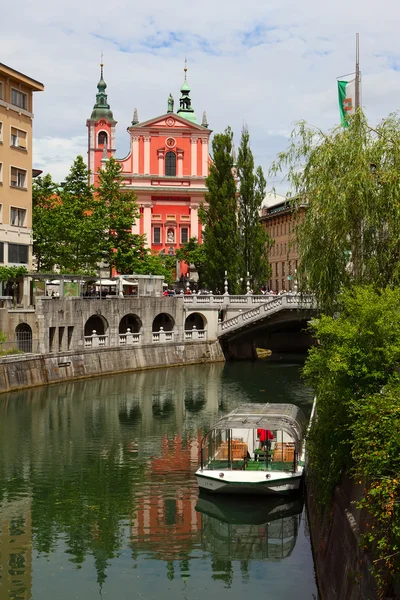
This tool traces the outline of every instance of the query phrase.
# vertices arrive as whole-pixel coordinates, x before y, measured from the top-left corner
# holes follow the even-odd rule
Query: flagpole
[[[359,33],[356,33],[356,68],[355,89],[355,109],[357,110],[360,106],[360,81],[359,60]]]

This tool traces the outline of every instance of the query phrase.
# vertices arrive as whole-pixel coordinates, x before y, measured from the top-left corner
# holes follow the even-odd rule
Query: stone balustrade
[[[218,337],[229,332],[234,331],[246,326],[250,323],[256,322],[264,318],[269,314],[273,314],[278,311],[286,309],[293,310],[308,310],[316,308],[316,304],[315,297],[311,295],[289,294],[274,296],[261,296],[265,299],[262,305],[240,313],[229,319],[218,324]],[[261,298],[252,296],[251,298]]]

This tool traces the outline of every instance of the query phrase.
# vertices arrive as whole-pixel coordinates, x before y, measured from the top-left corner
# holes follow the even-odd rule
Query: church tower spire
[[[91,173],[90,182],[96,185],[97,181],[97,174],[99,169],[104,167],[106,160],[115,155],[115,130],[116,122],[109,104],[106,91],[107,85],[104,79],[103,66],[103,61],[101,58],[100,69],[100,78],[97,85],[97,89],[96,100],[90,117],[87,121],[88,133],[88,168]]]
[[[104,79],[103,72],[103,61],[100,65],[101,68],[100,79],[97,85],[98,91],[96,95],[96,100],[91,116],[91,120],[96,120],[102,117],[106,118],[110,121],[114,121],[114,117],[107,100],[107,96],[106,91],[107,85]]]
[[[177,113],[186,119],[194,123],[198,123],[194,110],[191,105],[190,91],[191,91],[190,87],[187,81],[187,61],[185,57],[184,78],[184,82],[181,88],[181,97],[179,102],[180,106]]]

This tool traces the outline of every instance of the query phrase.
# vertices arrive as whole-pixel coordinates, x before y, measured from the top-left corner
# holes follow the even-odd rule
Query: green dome
[[[91,114],[91,120],[97,120],[101,118],[105,118],[109,120],[109,121],[113,121],[114,119],[112,110],[108,107],[98,107],[96,104]]]

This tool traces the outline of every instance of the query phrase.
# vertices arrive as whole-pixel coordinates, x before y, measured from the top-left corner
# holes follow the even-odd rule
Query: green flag
[[[355,79],[349,81],[338,81],[338,87],[339,107],[341,120],[341,124],[345,127],[349,126],[348,125],[348,115],[354,114],[355,110]]]

